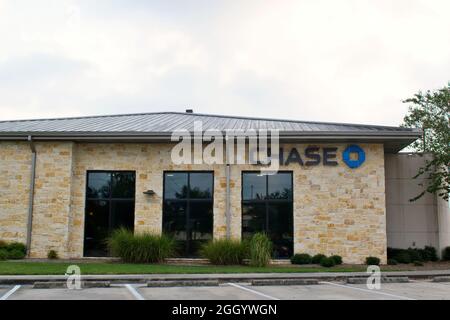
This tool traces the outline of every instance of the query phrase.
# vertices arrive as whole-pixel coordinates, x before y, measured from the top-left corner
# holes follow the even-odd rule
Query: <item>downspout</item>
[[[29,203],[28,211],[27,232],[26,244],[27,252],[27,256],[30,257],[31,248],[32,226],[33,211],[34,193],[35,182],[36,160],[36,151],[34,143],[32,139],[32,136],[28,136],[28,140],[32,154],[31,161],[31,176],[30,180]]]
[[[231,238],[231,219],[230,200],[230,164],[227,164],[225,170],[226,168],[226,238],[229,239]]]

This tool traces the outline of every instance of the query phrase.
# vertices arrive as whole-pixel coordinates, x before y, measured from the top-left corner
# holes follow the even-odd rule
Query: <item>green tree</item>
[[[423,132],[422,138],[412,144],[412,148],[419,152],[429,152],[433,154],[433,160],[427,160],[425,165],[419,169],[418,173],[414,178],[421,176],[425,176],[429,179],[429,183],[425,186],[423,191],[410,201],[414,201],[420,198],[427,192],[436,194],[446,200],[449,200],[450,184],[450,125],[450,81],[447,86],[434,91],[419,92],[412,97],[402,102],[411,104],[408,113],[405,117],[403,126],[421,128]]]

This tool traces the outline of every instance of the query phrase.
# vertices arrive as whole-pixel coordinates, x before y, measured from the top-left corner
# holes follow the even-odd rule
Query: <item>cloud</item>
[[[0,119],[31,118],[99,114],[193,109],[197,112],[325,121],[351,122],[398,125],[408,107],[400,102],[419,90],[442,87],[449,80],[450,62],[449,21],[447,17],[450,7],[447,1],[283,1],[146,1],[47,1],[0,1]]]

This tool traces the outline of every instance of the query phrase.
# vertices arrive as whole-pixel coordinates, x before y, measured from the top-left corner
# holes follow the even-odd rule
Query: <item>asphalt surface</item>
[[[88,288],[79,290],[59,289],[34,289],[29,285],[13,285],[0,287],[0,299],[7,300],[204,300],[333,300],[337,299],[344,300],[409,300],[450,299],[450,283],[436,283],[429,281],[422,280],[403,283],[381,284],[380,290],[369,290],[366,285],[349,285],[342,282],[328,282],[324,281],[317,285],[271,286],[252,286],[247,283],[228,283],[213,287],[179,287],[157,288],[147,287],[143,284],[129,284],[113,285],[109,288]]]

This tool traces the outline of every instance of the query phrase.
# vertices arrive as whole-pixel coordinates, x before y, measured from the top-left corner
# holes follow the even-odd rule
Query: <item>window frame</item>
[[[88,201],[108,201],[108,230],[111,231],[113,219],[112,220],[113,206],[113,202],[133,202],[134,210],[133,215],[135,219],[136,191],[136,170],[86,170],[85,193],[84,200],[85,198],[84,207],[84,213],[83,244],[83,257],[91,257],[86,255],[86,248],[85,244],[86,240],[86,212],[88,205]],[[113,173],[126,173],[134,175],[134,193],[132,198],[117,198],[113,197],[112,185]],[[105,198],[104,197],[94,198],[88,197],[89,177],[91,173],[108,173],[110,176],[110,184],[109,197]],[[133,233],[135,226],[133,222]]]
[[[164,170],[162,174],[163,174],[163,183],[162,194],[163,192],[162,207],[161,230],[165,231],[164,230],[164,207],[166,202],[172,202],[181,203],[185,204],[185,221],[186,235],[188,234],[188,230],[190,214],[190,205],[192,202],[197,203],[211,203],[212,209],[212,226],[211,235],[214,240],[214,196],[215,190],[214,186],[215,182],[215,174],[214,170]],[[169,174],[177,174],[175,173],[187,174],[188,192],[187,197],[183,199],[171,199],[166,198],[165,188],[166,182],[166,175]],[[212,178],[211,187],[211,198],[190,198],[190,173],[207,173],[211,174]],[[190,247],[189,241],[192,241],[192,239],[186,239],[186,246],[183,251],[187,257]]]
[[[269,186],[269,175],[265,175],[265,195],[264,199],[252,199],[244,200],[244,174],[256,174],[261,173],[261,171],[255,170],[245,170],[241,172],[241,238],[244,231],[242,227],[243,225],[244,213],[243,215],[244,205],[259,204],[263,204],[265,208],[265,230],[261,230],[264,232],[269,232],[269,209],[271,204],[286,203],[292,205],[292,213],[293,217],[292,224],[292,234],[294,238],[294,172],[289,170],[278,171],[277,173],[289,173],[291,177],[291,198],[285,199],[272,199],[268,198]],[[291,244],[294,245],[294,243]]]

